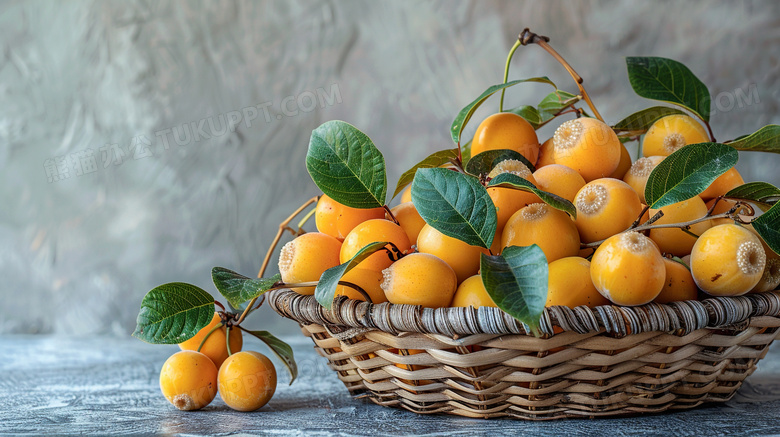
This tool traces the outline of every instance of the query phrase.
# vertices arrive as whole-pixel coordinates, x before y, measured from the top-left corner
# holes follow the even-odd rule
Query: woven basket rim
[[[663,304],[653,303],[632,307],[609,305],[590,308],[583,306],[572,308],[558,306],[546,307],[540,320],[540,332],[545,338],[563,332],[575,332],[579,334],[602,332],[618,337],[647,332],[672,332],[681,337],[702,328],[719,329],[746,324],[751,317],[780,316],[780,290],[733,297],[716,297]],[[329,310],[322,307],[312,295],[301,295],[290,289],[277,289],[266,294],[270,306],[281,316],[292,319],[301,324],[316,324],[344,329],[377,330],[394,334],[405,332],[445,335],[451,337],[484,334],[519,334],[532,335],[529,328],[498,308],[490,307],[462,307],[424,308],[419,306],[386,303],[374,304],[338,296]]]

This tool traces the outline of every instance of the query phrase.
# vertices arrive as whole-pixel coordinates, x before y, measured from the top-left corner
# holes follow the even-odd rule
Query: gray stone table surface
[[[353,399],[321,357],[315,353],[309,340],[301,336],[285,338],[293,346],[300,369],[299,379],[290,387],[288,376],[277,361],[280,379],[276,394],[266,406],[256,412],[242,413],[229,409],[218,397],[205,409],[195,412],[179,412],[162,397],[158,382],[159,370],[167,357],[178,349],[174,346],[153,346],[131,338],[71,338],[40,336],[0,336],[0,434],[93,434],[252,435],[465,435],[644,435],[780,435],[780,347],[774,347],[734,398],[726,404],[702,407],[694,410],[629,418],[540,422],[468,419],[448,416],[424,416],[401,410],[381,407],[364,400]],[[248,339],[244,348],[263,351],[264,346]]]

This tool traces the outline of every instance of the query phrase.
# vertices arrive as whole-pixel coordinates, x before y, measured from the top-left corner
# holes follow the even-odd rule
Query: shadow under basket
[[[424,308],[410,305],[374,304],[338,297],[330,311],[319,305],[313,296],[304,296],[283,288],[266,294],[271,307],[282,316],[296,320],[354,397],[371,399],[374,403],[425,414],[441,413],[478,418],[508,417],[532,420],[629,415],[692,408],[708,402],[725,402],[731,398],[765,355],[772,341],[780,335],[780,292],[773,292],[633,307],[605,306],[594,308],[547,307],[541,318],[541,338],[530,335],[524,325],[497,308]]]

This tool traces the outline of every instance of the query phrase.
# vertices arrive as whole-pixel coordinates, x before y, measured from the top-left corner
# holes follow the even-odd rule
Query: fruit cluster
[[[275,393],[277,379],[275,367],[266,356],[254,351],[242,351],[243,339],[241,330],[235,329],[229,330],[222,320],[222,315],[216,312],[211,322],[191,338],[179,344],[181,350],[167,359],[162,368],[160,375],[160,384],[162,392],[166,399],[178,409],[187,411],[200,409],[208,405],[218,393],[226,405],[238,411],[254,411],[265,405]]]
[[[507,159],[498,162],[484,179],[489,182],[504,172],[523,178],[542,190],[570,201],[576,209],[576,219],[542,201],[536,194],[511,188],[491,187],[486,189],[497,211],[497,232],[489,250],[443,234],[421,217],[412,201],[411,186],[401,194],[401,203],[390,210],[350,208],[322,194],[316,206],[315,219],[318,232],[302,234],[282,247],[278,268],[285,283],[317,282],[325,271],[351,260],[361,248],[375,241],[388,241],[393,249],[372,254],[343,276],[335,294],[366,301],[363,291],[373,303],[413,304],[428,307],[463,306],[495,306],[479,276],[481,254],[499,255],[505,247],[538,245],[549,263],[547,305],[637,305],[696,299],[699,289],[714,296],[736,296],[751,291],[774,290],[780,283],[780,258],[749,229],[726,218],[710,219],[714,214],[728,212],[738,202],[721,198],[744,182],[735,168],[729,169],[700,194],[655,210],[644,205],[645,186],[651,171],[669,155],[687,145],[710,141],[705,128],[690,116],[682,114],[667,115],[654,122],[642,139],[643,156],[632,163],[629,152],[611,127],[594,118],[578,118],[564,122],[556,130],[554,136],[540,145],[532,124],[517,114],[505,112],[491,115],[479,125],[470,146],[473,156],[492,150],[514,150],[526,160]],[[314,294],[315,286],[292,288],[300,294]],[[657,215],[655,226],[643,231],[641,225]],[[695,222],[682,228],[657,225]],[[755,211],[746,205],[739,212],[748,216]],[[525,162],[535,163],[535,171],[531,171]]]

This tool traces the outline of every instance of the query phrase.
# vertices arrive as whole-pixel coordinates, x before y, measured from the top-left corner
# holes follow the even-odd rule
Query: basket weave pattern
[[[780,334],[780,292],[744,296],[629,307],[607,306],[592,308],[547,307],[541,321],[542,338],[529,335],[525,326],[496,308],[425,308],[385,303],[375,305],[339,297],[330,311],[322,308],[312,296],[303,296],[289,290],[277,290],[267,294],[271,307],[280,315],[296,320],[353,396],[366,397],[380,405],[402,408],[419,413],[443,413],[482,418],[509,417],[536,420],[649,413],[696,407],[707,402],[724,402],[731,398]]]

